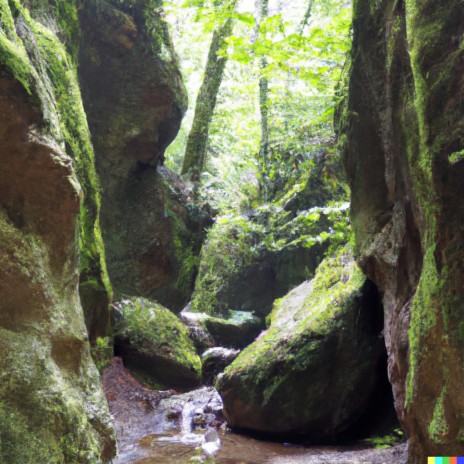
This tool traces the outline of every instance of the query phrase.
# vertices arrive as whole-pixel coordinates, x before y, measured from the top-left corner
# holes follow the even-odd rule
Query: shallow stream
[[[209,464],[392,464],[400,464],[405,462],[406,446],[402,445],[382,450],[356,446],[350,447],[308,447],[289,444],[263,441],[236,434],[227,429],[221,414],[221,401],[215,389],[205,387],[195,391],[183,394],[176,394],[172,391],[158,392],[147,389],[131,376],[123,366],[121,358],[115,358],[113,363],[104,373],[104,386],[116,427],[118,438],[119,456],[114,464],[182,464],[203,462]]]

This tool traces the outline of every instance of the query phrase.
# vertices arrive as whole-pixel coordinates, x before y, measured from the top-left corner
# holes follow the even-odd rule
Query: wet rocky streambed
[[[114,464],[184,464],[198,462],[213,464],[308,464],[316,463],[385,464],[400,464],[406,461],[406,445],[399,445],[385,449],[375,449],[364,446],[334,447],[308,447],[286,443],[268,442],[237,434],[229,430],[222,416],[222,401],[213,387],[205,387],[188,393],[178,394],[173,391],[153,391],[140,384],[123,366],[121,358],[114,358],[113,364],[104,372],[104,386],[116,427],[118,438],[119,455]]]

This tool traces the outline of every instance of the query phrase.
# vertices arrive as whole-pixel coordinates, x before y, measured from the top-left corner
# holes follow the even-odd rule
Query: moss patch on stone
[[[198,384],[201,378],[201,361],[195,351],[193,343],[189,337],[188,331],[175,314],[159,304],[142,298],[133,298],[123,300],[115,306],[121,317],[116,323],[115,328],[116,346],[120,351],[127,366],[147,376],[151,377],[153,381],[168,387],[183,388],[187,389]]]
[[[361,388],[365,394],[373,386],[367,374],[377,362],[380,346],[369,320],[380,307],[363,307],[361,303],[365,278],[346,249],[341,249],[335,257],[326,259],[318,269],[313,280],[304,283],[276,302],[270,317],[270,328],[251,345],[244,350],[217,381],[217,387],[224,401],[225,414],[232,426],[280,435],[292,434],[307,436],[312,440],[323,440],[335,435],[348,426],[357,417],[365,404],[357,392]]]
[[[449,431],[449,427],[445,415],[444,403],[446,395],[446,388],[443,388],[442,392],[437,400],[435,408],[433,412],[433,417],[428,429],[430,436],[434,442],[439,443],[444,443],[445,438]]]

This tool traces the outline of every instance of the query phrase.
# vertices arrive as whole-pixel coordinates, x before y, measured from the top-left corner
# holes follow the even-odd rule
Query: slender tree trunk
[[[302,35],[304,32],[304,30],[308,24],[311,17],[314,0],[309,0],[307,6],[304,16],[299,26],[298,30],[298,34]]]
[[[268,64],[266,58],[262,57],[260,64],[259,97],[261,124],[261,138],[259,156],[259,162],[261,169],[260,181],[264,202],[268,201],[269,153],[269,81],[266,74]],[[259,22],[261,23],[268,17],[269,11],[269,0],[259,0]]]
[[[227,56],[220,56],[219,53],[225,48],[226,40],[232,32],[233,22],[231,18],[227,18],[222,25],[214,30],[212,39],[208,55],[203,81],[196,102],[195,113],[191,130],[188,137],[182,169],[182,175],[187,174],[193,182],[197,182],[205,167],[210,124],[213,116],[219,90],[222,81],[227,60]],[[231,8],[234,8],[236,2],[233,2]]]

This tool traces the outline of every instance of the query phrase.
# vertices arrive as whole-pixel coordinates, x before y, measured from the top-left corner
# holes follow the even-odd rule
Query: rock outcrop
[[[216,384],[224,403],[224,413],[230,426],[281,437],[305,438],[318,443],[335,438],[353,424],[364,411],[375,388],[376,379],[374,374],[382,352],[382,340],[379,336],[382,329],[382,311],[379,297],[374,285],[366,280],[348,252],[340,252],[336,257],[325,260],[317,270],[315,278],[302,284],[276,303],[272,313],[269,329],[239,355],[218,379]]]
[[[77,14],[74,2],[66,2],[65,9],[44,4],[42,9],[25,10],[24,2],[0,0],[0,345],[2,353],[0,363],[0,463],[93,463],[110,461],[115,454],[115,438],[97,370],[90,356],[90,347],[78,289],[85,305],[90,336],[94,338],[107,332],[109,319],[108,304],[109,294],[98,222],[99,200],[89,133],[78,86],[72,52],[74,20]],[[66,49],[53,31],[57,31],[70,48]]]
[[[463,350],[464,334],[464,275],[463,268],[464,256],[462,219],[464,211],[464,51],[463,47],[464,9],[460,0],[443,1],[417,0],[372,2],[362,0],[355,2],[353,60],[350,79],[348,109],[345,115],[346,133],[345,161],[352,190],[352,216],[357,245],[358,262],[367,275],[374,281],[382,292],[385,311],[385,336],[389,359],[389,376],[393,387],[397,413],[409,439],[409,464],[423,463],[427,456],[454,455],[464,454],[464,398],[460,393],[464,380]]]
[[[177,316],[159,304],[142,298],[125,299],[115,305],[115,349],[117,354],[123,357],[124,364],[138,377],[159,389],[175,388],[185,391],[199,386],[201,379],[201,361],[195,351],[193,343],[189,336],[188,331]]]
[[[158,0],[134,0],[123,2],[116,0],[101,0],[88,3],[79,13],[82,30],[82,44],[79,57],[79,73],[96,155],[97,170],[102,183],[102,226],[107,252],[108,269],[116,295],[137,295],[155,299],[174,310],[181,310],[187,302],[193,288],[198,255],[203,235],[205,216],[194,204],[183,182],[173,173],[159,166],[163,164],[164,150],[176,135],[187,106],[187,98],[166,24],[162,18],[162,2]]]

